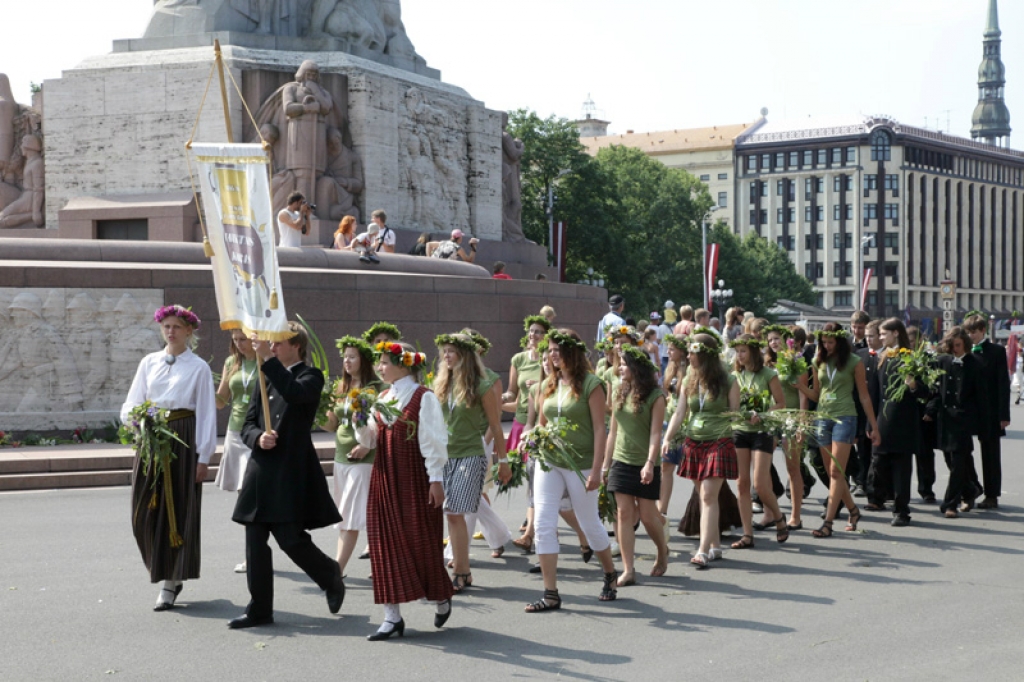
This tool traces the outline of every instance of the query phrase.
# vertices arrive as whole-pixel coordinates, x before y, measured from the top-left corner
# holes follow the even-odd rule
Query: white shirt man
[[[281,210],[278,215],[279,247],[286,247],[297,248],[301,247],[301,239],[304,230],[308,224],[309,208],[303,195],[297,191],[290,195],[287,207]]]
[[[616,294],[609,298],[609,312],[603,317],[599,323],[597,333],[597,342],[603,342],[607,334],[607,330],[615,326],[625,325],[625,321],[621,314],[624,307],[624,298],[620,295]]]
[[[672,333],[672,329],[665,323],[660,314],[656,312],[652,312],[650,316],[651,322],[654,327],[657,337],[662,370],[667,366],[669,351],[669,345],[665,339],[666,336]]]

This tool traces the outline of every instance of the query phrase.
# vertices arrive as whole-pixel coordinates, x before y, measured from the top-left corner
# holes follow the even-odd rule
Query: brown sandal
[[[754,538],[752,535],[748,535],[744,534],[739,541],[732,543],[731,546],[734,549],[748,549],[754,547]]]

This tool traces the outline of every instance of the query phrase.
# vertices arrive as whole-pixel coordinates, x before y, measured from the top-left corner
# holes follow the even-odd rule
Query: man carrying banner
[[[291,321],[288,325],[294,337],[281,342],[261,343],[253,333],[253,348],[262,361],[262,371],[268,383],[266,393],[270,407],[270,424],[265,423],[260,388],[251,402],[241,434],[244,442],[253,449],[232,519],[246,527],[247,583],[252,598],[245,613],[227,623],[234,630],[273,623],[273,568],[269,537],[272,533],[280,548],[325,591],[330,612],[337,614],[344,600],[345,588],[338,564],[319,549],[306,530],[338,523],[340,519],[310,436],[324,383],[323,372],[305,364],[308,339],[303,326]]]

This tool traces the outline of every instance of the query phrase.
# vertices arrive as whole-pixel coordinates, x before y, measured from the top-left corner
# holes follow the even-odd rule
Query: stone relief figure
[[[14,100],[7,75],[0,73],[0,216],[6,208],[21,200],[19,206],[12,212],[17,214],[0,223],[0,227],[13,227],[31,222],[41,228],[45,219],[42,210],[43,174],[41,126],[41,117],[36,110],[18,103]],[[31,135],[35,137],[27,145],[32,151],[26,149],[25,138]],[[29,167],[29,156],[38,160]],[[32,211],[37,205],[39,210]]]
[[[0,211],[0,228],[11,228],[31,223],[35,227],[45,226],[44,203],[44,163],[41,155],[42,143],[37,135],[31,134],[22,137],[21,150],[26,160],[23,171],[23,184],[20,196]]]
[[[327,132],[327,152],[328,156],[325,173],[318,179],[316,196],[317,216],[323,219],[339,220],[346,215],[351,215],[359,222],[360,214],[355,202],[363,189],[363,169],[360,156],[343,144],[341,131],[331,126]]]
[[[311,32],[313,36],[331,36],[344,41],[350,49],[357,48],[366,51],[389,55],[403,60],[425,64],[424,60],[417,55],[401,20],[400,0],[316,0],[313,5],[311,21]]]
[[[248,20],[250,28],[249,32],[266,35],[295,36],[302,36],[308,34],[307,25],[302,16],[303,10],[308,12],[310,8],[310,0],[231,0],[231,7]]]
[[[507,130],[508,122],[508,113],[502,113],[502,188],[503,206],[502,237],[503,241],[516,242],[523,242],[527,241],[522,229],[522,203],[520,174],[521,170],[521,161],[524,151],[524,146],[521,140],[513,138]]]
[[[65,338],[67,345],[71,350],[82,386],[85,411],[110,409],[111,405],[104,398],[101,393],[104,384],[107,380],[110,367],[108,363],[108,334],[95,323],[98,318],[98,306],[90,294],[83,292],[73,297],[67,305],[67,322]]]
[[[0,358],[0,384],[4,384],[18,395],[18,403],[13,411],[24,413],[28,412],[81,411],[83,407],[83,389],[71,351],[54,327],[42,319],[42,302],[36,294],[26,291],[17,295],[8,308],[12,328],[8,335],[9,341],[3,350],[4,357]]]
[[[159,334],[153,329],[148,314],[140,307],[132,294],[124,293],[115,305],[112,314],[115,324],[112,331],[109,346],[109,370],[108,380],[104,385],[104,393],[110,396],[123,395],[128,389],[139,361],[143,356],[160,348],[161,344]]]

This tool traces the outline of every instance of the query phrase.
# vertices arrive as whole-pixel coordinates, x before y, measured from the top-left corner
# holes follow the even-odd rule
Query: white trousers
[[[477,514],[463,514],[466,521],[469,536],[471,540],[475,532],[476,526],[479,521],[485,540],[490,548],[494,551],[512,541],[512,534],[504,522],[484,497],[480,498]],[[445,547],[444,556],[446,560],[452,560],[453,554],[450,541]]]
[[[534,493],[536,553],[541,554],[557,554],[559,550],[557,531],[562,495],[567,491],[578,521],[590,548],[597,553],[610,547],[610,541],[606,530],[600,519],[598,509],[598,490],[587,491],[584,483],[576,473],[570,470],[552,467],[550,471],[545,471],[538,465],[535,470]],[[583,470],[584,479],[589,476],[591,470]]]

